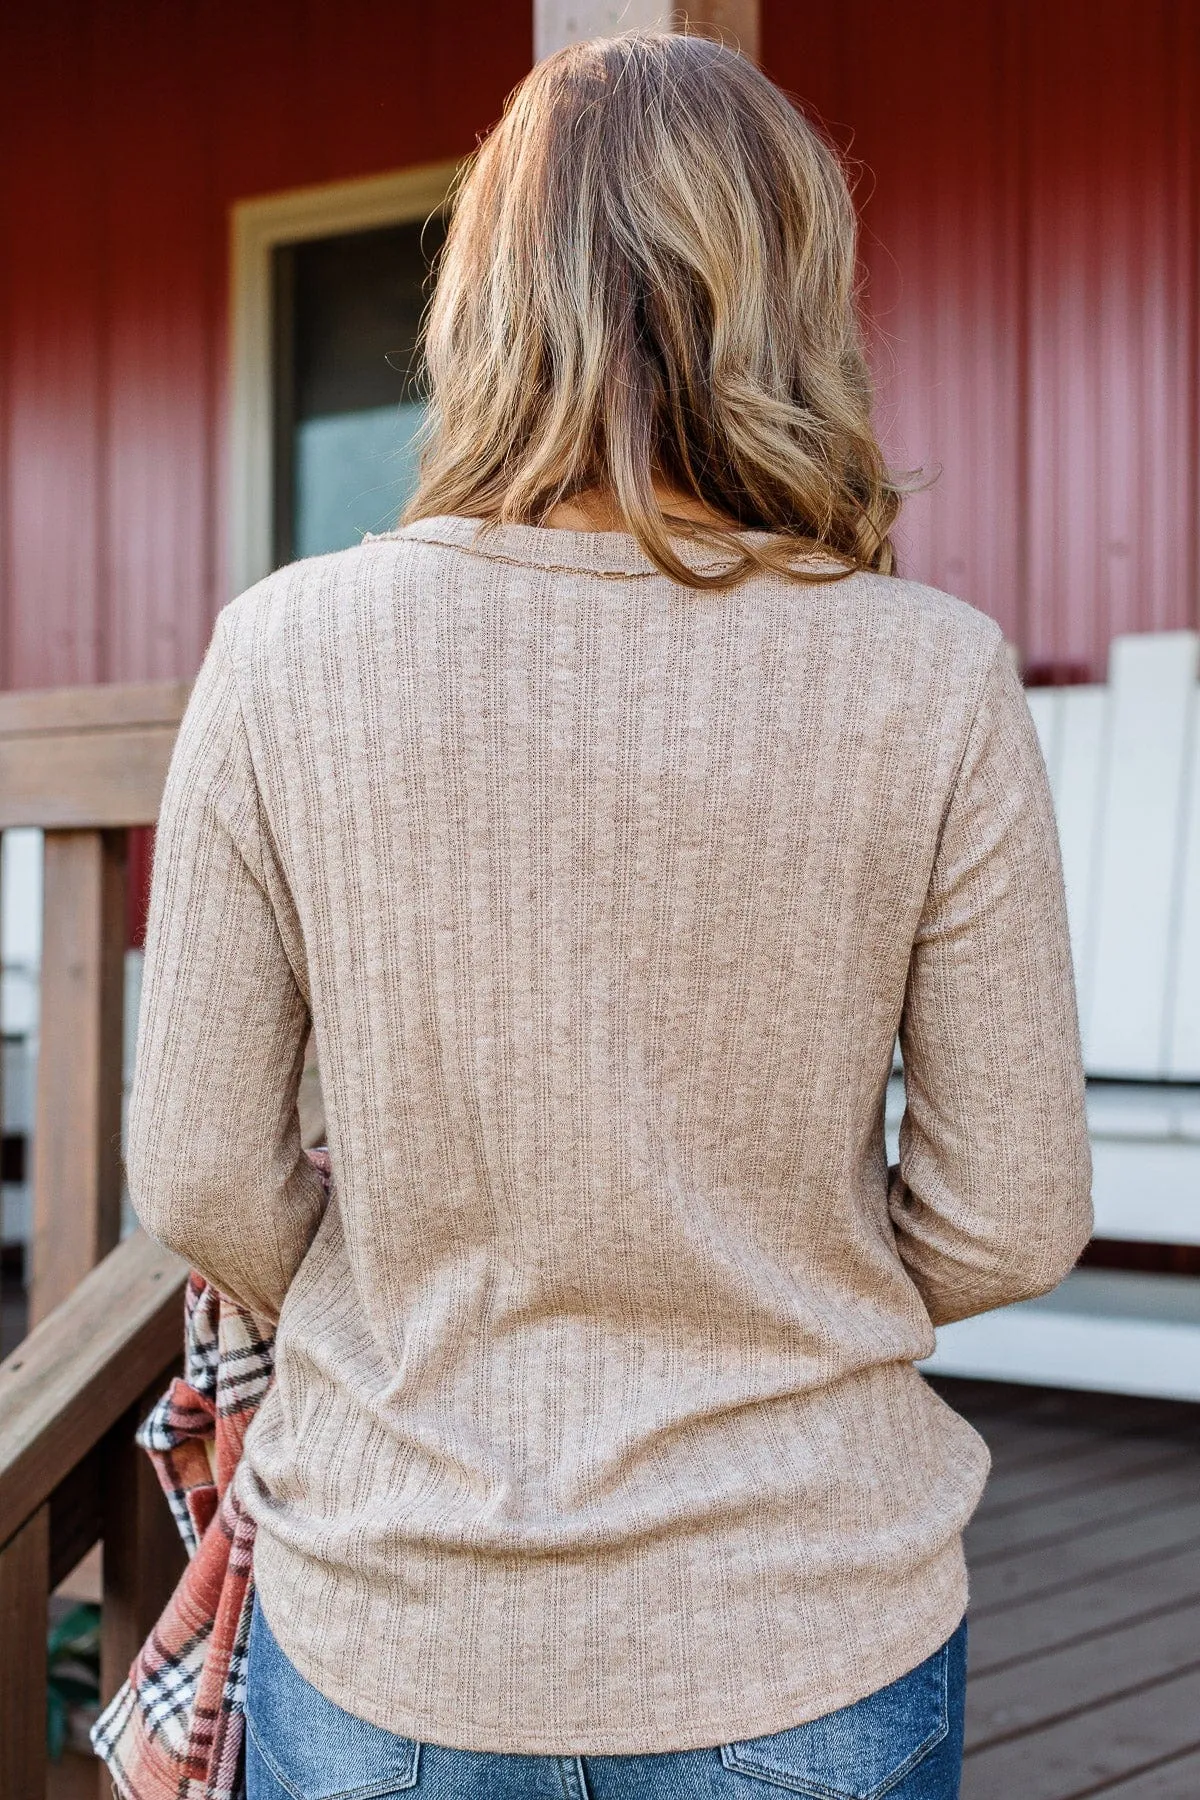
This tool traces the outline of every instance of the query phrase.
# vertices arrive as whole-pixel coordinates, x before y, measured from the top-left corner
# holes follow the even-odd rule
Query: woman
[[[278,1325],[276,1381],[248,1433],[237,1492],[258,1525],[247,1697],[249,1797],[426,1794],[953,1796],[961,1757],[966,1585],[960,1536],[987,1474],[984,1444],[918,1375],[938,1324],[1050,1289],[1073,1263],[1091,1225],[1081,1069],[1055,827],[1032,721],[999,630],[966,604],[895,577],[890,532],[900,501],[873,434],[854,303],[855,223],[844,176],[825,142],[750,63],[702,39],[637,35],[565,50],[528,76],[461,187],[427,331],[431,421],[420,486],[403,528],[273,575],[222,612],[183,726],[160,821],[129,1155],[130,1188],[141,1220],[224,1291]],[[334,1182],[328,1205],[298,1142],[295,1095],[310,1020],[320,1054]],[[881,1108],[899,1030],[908,1089],[898,1168],[887,1168]]]

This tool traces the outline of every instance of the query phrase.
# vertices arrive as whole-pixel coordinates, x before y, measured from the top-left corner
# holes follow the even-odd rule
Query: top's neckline
[[[511,523],[492,525],[478,519],[457,515],[440,515],[421,519],[392,531],[366,534],[364,542],[414,539],[453,548],[487,560],[554,571],[584,573],[603,578],[663,577],[631,532],[579,530]],[[685,563],[699,573],[712,573],[729,566],[730,559],[711,547],[685,536],[673,539]],[[734,542],[763,542],[772,535],[759,529],[729,533]],[[822,563],[837,559],[809,554],[802,561]]]

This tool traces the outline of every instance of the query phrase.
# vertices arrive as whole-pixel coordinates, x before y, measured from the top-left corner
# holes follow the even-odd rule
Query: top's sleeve
[[[183,1256],[226,1295],[272,1323],[317,1227],[325,1203],[321,1179],[302,1152],[296,1097],[309,1025],[308,1008],[281,934],[267,872],[271,850],[262,826],[259,794],[222,617],[189,701],[169,768],[156,839],[134,1080],[128,1121],[127,1168],[131,1204],[147,1231]]]
[[[899,1167],[891,1171],[890,1206],[900,1254],[936,1325],[1046,1292],[1067,1274],[1092,1231],[1091,1171],[1082,1062],[1059,845],[1048,780],[1028,703],[1006,649],[999,643],[989,667],[945,817],[924,911],[913,948],[900,1032],[907,1102],[900,1133]]]

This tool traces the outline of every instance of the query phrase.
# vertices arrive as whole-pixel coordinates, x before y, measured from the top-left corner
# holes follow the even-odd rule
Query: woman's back
[[[805,584],[768,571],[716,591],[680,587],[627,535],[437,517],[270,578],[222,614],[167,790],[129,1159],[140,1216],[240,1300],[279,1322],[276,1381],[248,1437],[238,1493],[257,1521],[256,1578],[286,1654],[327,1696],[394,1732],[474,1749],[616,1752],[706,1744],[778,1729],[859,1698],[910,1668],[955,1628],[966,1599],[960,1535],[987,1472],[984,1446],[914,1372],[937,1322],[1048,1288],[1070,1265],[1091,1219],[1074,1006],[1052,811],[1029,712],[996,626],[957,600],[882,574]],[[327,1210],[296,1149],[295,1079],[310,1012],[316,1032],[336,1182]],[[899,1172],[886,1169],[881,1108],[899,1026],[909,1095]],[[698,567],[715,553],[677,546]]]

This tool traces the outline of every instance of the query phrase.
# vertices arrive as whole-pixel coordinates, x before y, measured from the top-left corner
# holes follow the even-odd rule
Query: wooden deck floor
[[[961,1800],[1200,1800],[1200,1407],[942,1379],[936,1386],[982,1432],[993,1452],[992,1479],[967,1538],[972,1580],[966,1762]]]

